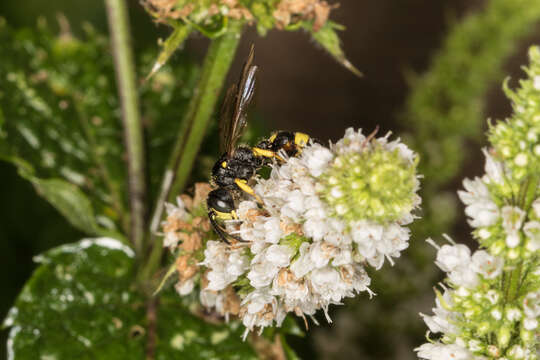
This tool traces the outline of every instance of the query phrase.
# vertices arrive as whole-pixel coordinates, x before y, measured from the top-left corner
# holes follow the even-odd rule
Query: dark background
[[[248,30],[242,42],[231,76],[235,77],[250,43],[254,41],[256,48],[256,62],[260,67],[257,107],[270,129],[302,130],[322,140],[339,138],[347,127],[364,128],[369,132],[378,124],[383,134],[390,129],[399,134],[399,129],[408,126],[397,121],[409,91],[405,74],[410,71],[420,73],[428,68],[431,57],[441,44],[450,25],[471,11],[482,11],[483,0],[385,0],[377,1],[341,0],[341,7],[333,12],[332,19],[348,27],[341,37],[348,59],[366,75],[362,78],[357,78],[338,64],[328,55],[314,44],[306,33],[271,31],[266,38],[259,38],[253,29]],[[15,169],[10,165],[0,162],[0,282],[2,290],[0,297],[0,317],[3,317],[34,268],[32,257],[48,248],[80,238],[81,234],[74,229],[47,203],[36,195],[32,187],[17,176]],[[103,1],[63,0],[28,0],[0,1],[0,13],[12,27],[33,26],[38,16],[44,16],[53,24],[58,11],[66,14],[76,34],[84,20],[103,31],[107,31]],[[167,30],[152,23],[137,1],[131,0],[131,20],[136,51],[156,45],[156,39],[167,34]],[[509,114],[510,108],[497,83],[488,94],[486,117],[501,118]],[[526,49],[531,42],[539,39],[538,33],[533,39],[527,39],[505,66],[505,73],[517,77],[521,75],[519,66],[526,63]],[[475,143],[471,153],[479,154],[469,159],[462,175],[478,175],[482,170],[479,147]],[[207,41],[199,35],[189,40],[185,50],[202,59]],[[460,239],[464,238],[468,228],[463,218],[454,231]],[[4,356],[5,330],[0,341],[0,359]]]

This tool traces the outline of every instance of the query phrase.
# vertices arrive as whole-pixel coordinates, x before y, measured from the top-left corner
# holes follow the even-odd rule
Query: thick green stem
[[[144,248],[145,224],[145,201],[146,187],[143,130],[140,118],[133,55],[130,42],[128,14],[125,0],[105,0],[111,38],[119,96],[121,100],[122,114],[128,166],[128,181],[130,204],[130,232],[129,237],[137,255],[140,257]]]
[[[166,201],[171,201],[178,193],[182,191],[188,179],[207,127],[212,117],[213,112],[227,74],[237,49],[241,37],[242,23],[233,23],[226,34],[212,41],[208,50],[202,69],[201,77],[194,96],[190,103],[163,177],[160,193],[153,214],[150,228],[152,248],[149,258],[144,270],[140,275],[142,279],[146,279],[159,265],[162,253],[161,239],[155,235],[164,211],[164,205]]]

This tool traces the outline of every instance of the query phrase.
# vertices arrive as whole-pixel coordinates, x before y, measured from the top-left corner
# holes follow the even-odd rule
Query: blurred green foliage
[[[406,130],[405,141],[420,154],[419,173],[423,175],[421,183],[422,210],[419,215],[423,218],[412,225],[412,240],[404,258],[398,260],[394,268],[386,268],[373,274],[374,291],[379,295],[373,300],[350,301],[347,308],[336,310],[337,337],[342,340],[337,344],[329,344],[324,340],[332,335],[328,330],[322,330],[317,334],[318,350],[324,353],[324,358],[332,359],[344,356],[361,356],[366,359],[396,359],[405,348],[412,356],[412,349],[419,344],[425,331],[421,318],[417,315],[420,299],[432,297],[432,287],[437,281],[435,272],[428,268],[433,267],[433,251],[424,241],[429,237],[451,232],[457,213],[457,194],[447,192],[445,186],[461,173],[466,154],[465,145],[469,141],[479,142],[485,120],[483,111],[488,89],[505,77],[502,68],[505,61],[515,51],[519,41],[532,33],[540,19],[540,2],[533,0],[492,0],[487,2],[484,9],[468,16],[452,26],[440,49],[434,56],[427,72],[411,78],[411,92],[404,108],[403,121]],[[353,325],[347,320],[350,316],[360,320]]]
[[[116,94],[112,57],[103,55],[109,53],[108,39],[87,25],[83,39],[78,39],[66,30],[56,37],[43,21],[36,30],[13,31],[2,21],[0,28],[0,51],[5,57],[0,66],[0,156],[18,166],[22,176],[31,181],[41,195],[50,201],[74,226],[87,233],[99,235],[112,235],[120,239],[127,228],[127,197],[123,143],[118,100]],[[142,114],[149,137],[149,178],[154,192],[159,182],[162,170],[179,125],[179,119],[192,93],[198,70],[187,59],[182,66],[164,68],[160,75],[140,85]],[[148,71],[152,55],[144,54],[139,67],[141,72]]]
[[[502,65],[516,49],[519,41],[532,33],[540,20],[540,2],[533,0],[490,0],[482,11],[471,15],[455,25],[446,38],[441,49],[435,54],[428,72],[411,80],[412,92],[407,101],[404,118],[411,127],[408,139],[415,150],[419,152],[421,157],[419,171],[424,177],[422,196],[425,200],[423,217],[424,221],[418,223],[412,232],[421,239],[430,235],[448,231],[454,220],[456,212],[456,195],[444,193],[444,186],[460,174],[466,155],[464,149],[467,141],[479,142],[482,134],[486,94],[489,88],[503,79]]]

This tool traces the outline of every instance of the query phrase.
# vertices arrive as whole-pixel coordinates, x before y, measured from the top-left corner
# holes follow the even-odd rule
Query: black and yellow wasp
[[[299,132],[294,133],[281,131],[273,133],[271,137],[258,143],[256,147],[240,146],[235,146],[243,132],[247,123],[247,110],[254,95],[257,66],[252,65],[254,54],[253,45],[245,63],[238,83],[231,86],[228,90],[222,107],[220,121],[220,148],[222,155],[212,168],[212,184],[218,188],[209,193],[207,200],[208,216],[215,232],[227,243],[232,239],[243,241],[240,237],[229,234],[226,230],[218,221],[237,219],[236,210],[236,200],[242,192],[252,195],[260,204],[261,202],[248,182],[260,168],[271,163],[275,159],[282,162],[284,158],[278,154],[282,151],[289,157],[298,155],[311,138],[307,135]]]

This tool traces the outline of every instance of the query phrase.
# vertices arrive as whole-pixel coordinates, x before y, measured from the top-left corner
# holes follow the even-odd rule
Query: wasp
[[[219,124],[221,156],[212,168],[212,182],[217,188],[209,193],[207,200],[208,216],[214,230],[222,240],[228,243],[231,238],[239,241],[243,239],[229,233],[218,221],[237,219],[235,200],[239,194],[246,193],[253,197],[260,203],[262,202],[249,184],[249,180],[264,166],[269,165],[274,159],[281,162],[285,161],[285,157],[297,156],[310,139],[308,135],[297,132],[287,132],[283,131],[275,132],[267,139],[260,141],[255,147],[241,146],[236,146],[247,124],[247,111],[255,92],[256,75],[258,68],[253,63],[254,50],[252,46],[248,57],[244,65],[239,81],[228,89],[222,107]]]

